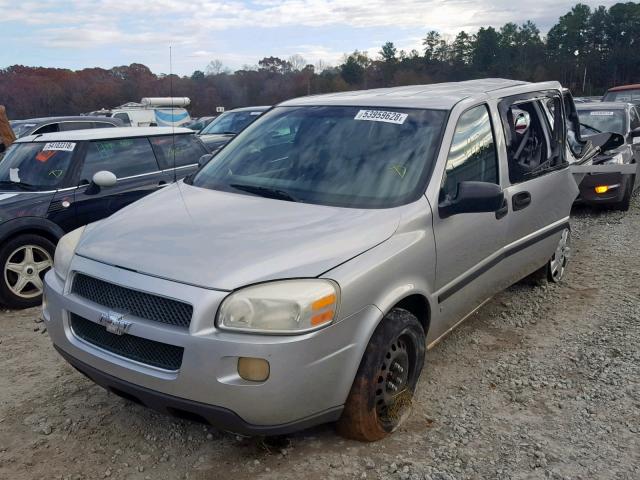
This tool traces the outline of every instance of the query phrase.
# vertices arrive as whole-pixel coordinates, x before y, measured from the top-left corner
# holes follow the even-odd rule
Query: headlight
[[[319,329],[328,325],[334,320],[339,303],[339,287],[333,281],[317,279],[301,279],[270,282],[244,288],[233,293],[224,300],[218,312],[217,325],[222,329],[255,333],[278,334],[299,334]]]
[[[623,164],[624,162],[624,158],[622,153],[618,153],[610,158],[604,162],[602,163],[605,164]]]
[[[60,240],[55,251],[54,262],[54,271],[62,280],[66,280],[72,259],[79,241],[86,227],[83,226],[63,236]]]

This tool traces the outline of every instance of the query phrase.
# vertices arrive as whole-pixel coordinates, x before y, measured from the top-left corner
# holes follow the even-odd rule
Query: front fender
[[[65,233],[57,224],[45,218],[39,217],[21,217],[12,219],[0,224],[0,241],[4,241],[6,239],[22,232],[28,231],[31,232],[38,231],[43,233],[57,242]]]

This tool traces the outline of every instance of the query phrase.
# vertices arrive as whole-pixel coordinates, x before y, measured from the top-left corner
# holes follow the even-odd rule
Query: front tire
[[[52,267],[55,245],[46,238],[32,234],[24,234],[13,238],[6,242],[0,249],[0,267],[2,271],[0,278],[0,302],[11,308],[25,308],[37,306],[41,303],[44,275]]]
[[[409,415],[415,389],[424,363],[425,351],[425,333],[418,319],[407,310],[396,308],[387,314],[377,327],[366,349],[345,405],[342,415],[337,424],[338,433],[347,438],[369,442],[380,440],[396,430]]]
[[[569,228],[565,228],[562,232],[558,245],[554,254],[547,264],[547,278],[549,282],[555,283],[559,283],[564,277],[570,257],[571,249],[571,233]]]

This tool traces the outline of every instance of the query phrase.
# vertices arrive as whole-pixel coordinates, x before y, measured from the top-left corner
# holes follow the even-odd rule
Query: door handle
[[[504,199],[502,205],[499,209],[495,211],[495,217],[496,219],[500,219],[504,217],[508,214],[508,203],[506,199]]]
[[[521,210],[525,208],[530,205],[531,201],[531,195],[528,191],[517,192],[514,196],[513,194],[512,200],[513,210],[516,211]]]

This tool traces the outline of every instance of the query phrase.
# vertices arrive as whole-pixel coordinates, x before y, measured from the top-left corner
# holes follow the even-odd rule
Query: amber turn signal
[[[600,194],[606,193],[609,189],[609,186],[604,185],[602,186],[596,186],[595,189],[595,193]]]

